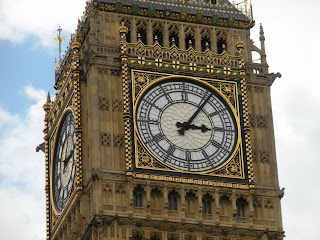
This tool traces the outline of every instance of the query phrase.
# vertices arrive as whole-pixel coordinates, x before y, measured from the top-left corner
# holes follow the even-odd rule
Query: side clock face
[[[203,172],[211,170],[226,162],[232,155],[238,143],[239,128],[234,114],[231,108],[221,96],[214,90],[210,87],[196,81],[179,79],[167,81],[161,81],[147,89],[138,100],[135,110],[135,124],[140,139],[151,154],[165,164],[182,171],[193,172]]]
[[[75,174],[75,162],[76,158],[75,137],[75,127],[74,116],[70,110],[65,116],[57,136],[57,141],[54,155],[53,166],[52,178],[53,186],[53,196],[55,207],[58,212],[61,212],[66,204],[69,196],[72,190],[73,182]]]

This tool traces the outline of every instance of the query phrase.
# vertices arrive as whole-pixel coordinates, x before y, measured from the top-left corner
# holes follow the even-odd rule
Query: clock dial
[[[56,209],[59,212],[61,212],[66,204],[69,196],[72,190],[73,182],[75,174],[75,158],[76,154],[75,145],[75,126],[74,117],[71,111],[68,111],[64,118],[58,134],[53,163],[53,196]]]
[[[219,166],[228,160],[233,153],[238,142],[238,125],[233,112],[230,107],[226,102],[216,91],[209,87],[196,81],[189,81],[177,79],[169,81],[161,81],[147,89],[139,99],[136,107],[135,122],[138,134],[141,140],[149,151],[158,159],[164,163],[172,167],[183,171],[194,172],[203,172],[211,170]]]

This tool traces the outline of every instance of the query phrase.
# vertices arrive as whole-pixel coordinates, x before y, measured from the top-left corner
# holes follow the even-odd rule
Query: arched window
[[[190,47],[195,48],[195,40],[193,35],[189,34],[187,34],[185,39],[185,43],[186,49],[189,49]]]
[[[157,188],[153,188],[155,189],[152,189],[151,194],[151,209],[155,209],[158,210],[163,209],[163,204],[162,206],[163,200],[161,191]]]
[[[210,51],[211,47],[211,41],[209,37],[205,36],[204,36],[201,41],[201,44],[202,52],[206,51],[206,49],[209,49]]]
[[[155,22],[152,27],[153,29],[153,39],[155,44],[156,40],[157,40],[160,45],[163,46],[163,33],[162,31],[163,27],[161,23],[157,22]]]
[[[247,203],[245,199],[241,197],[237,200],[236,204],[237,208],[237,217],[241,218],[245,218],[246,216],[246,209]]]
[[[133,195],[133,206],[136,207],[143,207],[143,189],[139,184],[138,186],[134,188]]]
[[[147,44],[147,29],[146,25],[144,21],[139,21],[137,24],[137,33],[138,41],[140,40],[145,44]]]
[[[211,4],[216,5],[217,1],[218,0],[205,0],[206,2]]]
[[[211,30],[208,28],[204,28],[206,27],[202,28],[201,28],[200,32],[201,36],[201,48],[202,52],[206,51],[208,48],[210,51],[211,47]]]
[[[173,44],[174,43],[179,49],[179,29],[177,25],[173,24],[169,26],[169,42],[171,47]]]
[[[168,210],[170,210],[177,211],[178,209],[178,204],[177,202],[178,196],[177,192],[173,191],[170,191],[168,195]]]
[[[218,54],[221,54],[225,48],[225,51],[227,46],[227,45],[225,40],[221,38],[217,41],[217,46]]]
[[[224,31],[220,30],[218,30],[216,35],[217,37],[217,48],[218,54],[221,54],[225,48],[226,52],[227,50],[227,43],[226,38],[227,40],[226,33]]]
[[[203,196],[202,203],[202,213],[207,214],[212,214],[212,197],[208,194],[207,194]]]
[[[194,213],[196,212],[197,200],[196,193],[193,191],[191,190],[186,193],[186,213]],[[190,216],[192,216],[191,214]]]
[[[229,196],[225,195],[222,195],[220,198],[220,212],[221,216],[227,217],[231,217],[231,200],[230,202]]]

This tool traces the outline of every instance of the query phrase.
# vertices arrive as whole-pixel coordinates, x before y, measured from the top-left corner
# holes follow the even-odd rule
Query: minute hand
[[[196,117],[198,114],[209,100],[212,96],[213,94],[211,93],[200,106],[197,110],[191,117],[187,122],[188,127]]]

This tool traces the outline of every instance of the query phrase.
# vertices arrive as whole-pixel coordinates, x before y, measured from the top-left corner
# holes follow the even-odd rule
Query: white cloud
[[[85,6],[85,0],[70,0],[66,1],[62,0],[51,1],[35,0],[17,0],[13,2],[10,0],[0,0],[0,13],[1,31],[0,40],[8,40],[16,44],[23,43],[26,39],[30,37],[43,46],[53,46],[53,38],[56,37],[57,29],[60,25],[64,32],[74,33],[77,23],[77,19],[81,17]],[[65,39],[69,39],[68,35]]]
[[[35,152],[36,146],[43,142],[43,126],[44,112],[41,107],[45,103],[46,97],[45,91],[37,90],[30,86],[25,88],[25,93],[27,98],[35,102],[26,110],[26,116],[14,115],[1,109],[0,110],[0,197],[1,201],[0,210],[2,216],[0,219],[1,239],[45,239],[45,191],[44,193],[45,177],[44,154]]]

